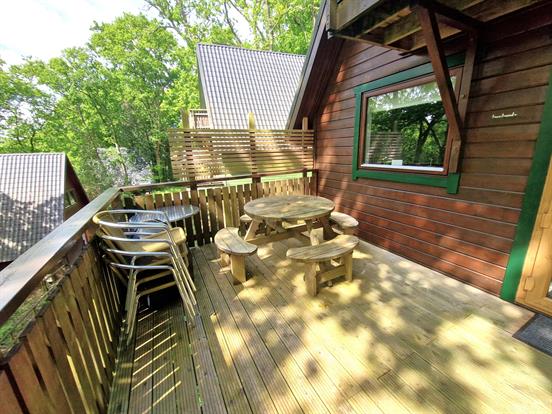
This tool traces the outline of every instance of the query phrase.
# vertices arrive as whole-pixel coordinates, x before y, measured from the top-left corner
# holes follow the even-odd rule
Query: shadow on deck
[[[176,299],[141,311],[135,341],[128,349],[121,349],[110,404],[110,412],[263,413],[336,412],[380,413],[422,412],[463,413],[548,413],[552,404],[552,358],[512,338],[512,334],[532,316],[530,312],[363,242],[354,255],[354,282],[337,281],[333,287],[324,287],[315,299],[307,296],[302,278],[304,266],[285,260],[286,249],[300,244],[295,239],[260,247],[258,256],[248,258],[247,265],[251,278],[243,285],[233,286],[229,275],[221,271],[213,244],[194,249],[194,270],[201,315],[193,327],[187,327],[182,308]]]

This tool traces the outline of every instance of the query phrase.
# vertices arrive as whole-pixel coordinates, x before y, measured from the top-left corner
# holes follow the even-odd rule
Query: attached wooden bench
[[[350,235],[340,235],[333,239],[314,246],[308,246],[288,249],[287,256],[290,259],[304,262],[309,264],[305,277],[307,292],[313,296],[317,296],[319,283],[323,283],[334,279],[341,276],[345,276],[346,280],[352,281],[352,254],[359,241],[357,237]],[[336,266],[332,265],[331,261],[338,259],[340,263]],[[320,271],[317,270],[320,266]]]
[[[347,214],[333,211],[330,216],[330,222],[335,225],[334,230],[338,230],[336,231],[343,234],[353,235],[356,230],[359,224],[357,220],[353,217]]]
[[[230,264],[231,271],[235,284],[246,282],[245,263],[245,256],[254,254],[257,250],[257,246],[247,242],[240,237],[238,228],[229,227],[219,230],[215,236],[214,241],[220,254],[223,264],[226,265]]]

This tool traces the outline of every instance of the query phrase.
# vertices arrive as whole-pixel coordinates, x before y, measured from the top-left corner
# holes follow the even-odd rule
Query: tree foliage
[[[0,59],[0,152],[64,151],[68,154],[87,190],[93,195],[115,182],[122,184],[129,182],[131,166],[141,165],[150,170],[155,180],[166,180],[171,178],[166,129],[179,124],[181,108],[198,108],[199,98],[195,50],[198,43],[216,43],[296,53],[306,53],[318,7],[318,0],[144,0],[149,9],[148,16],[124,14],[110,23],[95,23],[91,28],[90,39],[86,45],[67,49],[48,62],[28,59],[21,64],[8,66]]]

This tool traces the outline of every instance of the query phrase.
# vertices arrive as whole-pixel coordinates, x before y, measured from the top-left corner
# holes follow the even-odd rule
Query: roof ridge
[[[212,43],[201,43],[201,42],[197,44],[198,49],[200,46],[215,47],[230,48],[253,52],[257,52],[271,54],[278,54],[292,56],[300,57],[304,58],[305,56],[304,54],[300,54],[285,52],[268,50],[254,49],[243,47],[233,45],[229,45]]]

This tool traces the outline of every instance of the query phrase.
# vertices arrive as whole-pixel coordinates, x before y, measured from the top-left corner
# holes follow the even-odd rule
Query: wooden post
[[[183,144],[185,149],[186,154],[184,167],[186,172],[186,179],[191,181],[195,180],[194,165],[192,145],[192,136],[188,129],[190,129],[189,122],[189,115],[188,111],[183,109],[181,111],[182,135]]]
[[[248,124],[250,144],[250,157],[251,163],[252,185],[252,198],[259,198],[263,196],[262,192],[261,179],[258,169],[255,156],[256,152],[256,140],[255,131],[256,129],[254,113],[249,111],[248,118]]]
[[[464,65],[462,72],[461,89],[460,87],[458,102],[458,110],[462,122],[465,122],[472,79],[477,51],[478,39],[477,34],[470,34],[469,36]]]
[[[252,178],[252,198],[254,199],[259,198],[263,196],[261,182],[261,177],[258,175],[253,175]]]
[[[312,171],[311,180],[311,195],[318,195],[318,174],[317,170],[313,169]]]
[[[465,125],[471,85],[477,52],[478,42],[478,37],[476,33],[470,33],[468,41],[468,46],[466,52],[464,65],[463,69],[458,101],[458,109],[459,115],[462,125]],[[462,148],[460,147],[454,152],[451,151],[451,156],[449,159],[449,172],[456,173],[458,169]],[[461,141],[459,141],[459,145],[461,145]]]
[[[259,173],[256,163],[256,159],[255,155],[256,153],[255,124],[255,120],[253,112],[248,112],[248,126],[249,132],[250,150],[249,148],[250,153],[251,173],[253,176]]]
[[[183,109],[181,111],[181,118],[182,128],[185,129],[189,129],[189,113],[187,110]]]
[[[305,135],[307,130],[308,132],[308,119],[307,117],[303,117],[302,122],[301,144],[301,159],[303,166],[303,168],[307,168],[310,167],[305,165],[305,158],[307,153],[305,143]],[[313,164],[313,160],[311,160],[312,165]]]
[[[337,0],[329,0],[328,14],[326,22],[326,29],[329,33],[333,30],[337,29]]]
[[[250,130],[254,130],[255,128],[255,119],[254,114],[253,112],[249,112],[248,115],[248,127]]]
[[[449,123],[451,144],[449,163],[449,172],[453,173],[457,172],[462,136],[462,123],[458,109],[457,101],[454,92],[442,44],[437,20],[434,12],[423,7],[417,7],[416,12],[418,16],[430,58],[446,115]]]

